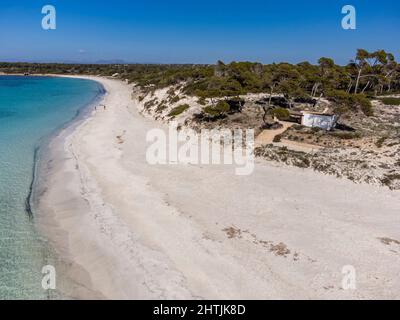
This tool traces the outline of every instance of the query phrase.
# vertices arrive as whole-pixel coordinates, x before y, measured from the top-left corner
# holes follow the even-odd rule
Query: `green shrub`
[[[186,111],[186,110],[190,108],[191,107],[187,104],[182,104],[172,109],[170,113],[167,115],[170,117],[174,117],[179,115]]]
[[[349,94],[344,91],[340,90],[331,90],[327,92],[327,98],[335,102],[336,102],[337,106],[335,111],[342,114],[351,111],[356,111],[360,109],[365,115],[369,116],[373,116],[373,108],[370,100],[363,94]]]
[[[208,115],[212,117],[218,117],[224,115],[228,112],[230,111],[230,107],[228,103],[225,101],[220,101],[214,106],[206,106],[208,107],[204,108],[204,112]]]
[[[323,131],[323,129],[319,127],[313,127],[310,129],[312,133],[317,133]]]
[[[281,142],[282,136],[283,135],[279,134],[275,136],[273,140],[273,142],[277,143],[280,142]]]
[[[294,129],[298,131],[302,130],[304,127],[304,126],[299,124],[295,124],[291,127]]]
[[[400,104],[400,98],[380,98],[379,100],[386,105],[394,105],[399,106]]]
[[[205,106],[207,103],[205,98],[199,98],[197,102],[201,105]]]
[[[286,120],[290,118],[290,114],[288,109],[282,108],[276,108],[271,111],[271,114],[280,120]]]
[[[361,109],[363,113],[367,116],[373,116],[373,108],[371,102],[365,95],[361,94],[356,94],[358,95],[354,95],[355,102]]]
[[[201,106],[205,106],[207,104],[207,100],[203,98],[199,98],[199,100],[197,100],[197,103],[203,105]]]
[[[174,104],[175,103],[179,102],[180,101],[180,97],[178,96],[173,96],[170,100],[170,102]]]
[[[346,140],[357,139],[361,137],[359,133],[355,132],[333,132],[329,134],[340,139]]]

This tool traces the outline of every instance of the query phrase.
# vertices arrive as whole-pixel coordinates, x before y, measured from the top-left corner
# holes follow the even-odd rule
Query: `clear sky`
[[[343,64],[353,57],[356,49],[361,47],[369,50],[384,49],[393,53],[400,59],[400,0],[350,0],[346,1],[336,0],[272,0],[184,0],[129,0],[0,0],[0,61],[79,62],[91,62],[120,59],[127,62],[148,63],[214,63],[218,60],[229,61],[257,61],[265,63],[286,61],[295,63],[307,60],[314,63],[321,56],[333,57],[337,63]],[[41,27],[41,8],[47,4],[55,5],[57,12],[57,30],[44,31]],[[346,3],[355,6],[357,13],[357,30],[343,30],[341,26],[342,15],[341,10]]]

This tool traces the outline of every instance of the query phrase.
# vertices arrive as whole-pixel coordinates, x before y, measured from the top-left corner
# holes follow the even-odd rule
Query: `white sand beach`
[[[296,168],[283,167],[259,161],[251,176],[236,176],[230,166],[207,166],[181,165],[151,166],[146,161],[146,133],[153,128],[168,129],[164,125],[140,116],[132,98],[132,87],[120,81],[96,77],[90,78],[102,83],[108,93],[102,103],[107,106],[106,110],[100,108],[74,130],[53,142],[51,148],[58,156],[49,165],[46,188],[40,198],[37,224],[67,263],[68,275],[77,283],[67,295],[73,298],[140,299],[400,299],[400,192],[356,183]],[[356,273],[356,290],[343,290],[343,266],[354,266]]]

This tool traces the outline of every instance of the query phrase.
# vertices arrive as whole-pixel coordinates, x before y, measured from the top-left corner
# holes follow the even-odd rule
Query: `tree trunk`
[[[268,105],[270,108],[271,104],[272,98],[274,88],[274,84],[271,88],[269,100]]]
[[[323,96],[323,93],[321,93],[319,97],[314,106],[315,108],[319,103],[320,101]]]
[[[264,124],[268,124],[266,122],[266,118],[269,110],[271,106],[272,98],[274,87],[273,85],[271,88],[268,104],[268,106],[267,107],[263,106],[263,112],[264,110],[263,119]]]
[[[317,84],[319,83],[315,83],[313,86],[311,94],[312,99],[315,95],[319,85]]]
[[[290,98],[288,99],[289,103],[289,109],[293,109],[292,108],[293,103],[292,98]]]
[[[353,83],[353,82],[354,81],[350,80],[347,91],[345,92],[350,93]]]
[[[363,89],[361,93],[364,93],[366,89],[367,89],[370,84],[370,81],[368,81],[366,85]]]
[[[263,112],[264,110],[263,119],[263,123],[266,124],[266,120],[268,109],[267,107],[263,106]]]
[[[356,84],[355,88],[355,92],[353,93],[357,94],[359,85],[359,83],[362,71],[362,69],[361,67],[358,73]]]

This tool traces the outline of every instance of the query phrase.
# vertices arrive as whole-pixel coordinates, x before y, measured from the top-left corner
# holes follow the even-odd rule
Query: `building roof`
[[[305,111],[300,112],[304,115],[304,114],[308,114],[322,116],[328,116],[332,117],[333,116],[337,116],[333,113],[327,113],[319,112]]]
[[[303,113],[299,111],[289,111],[291,116],[303,116]]]

